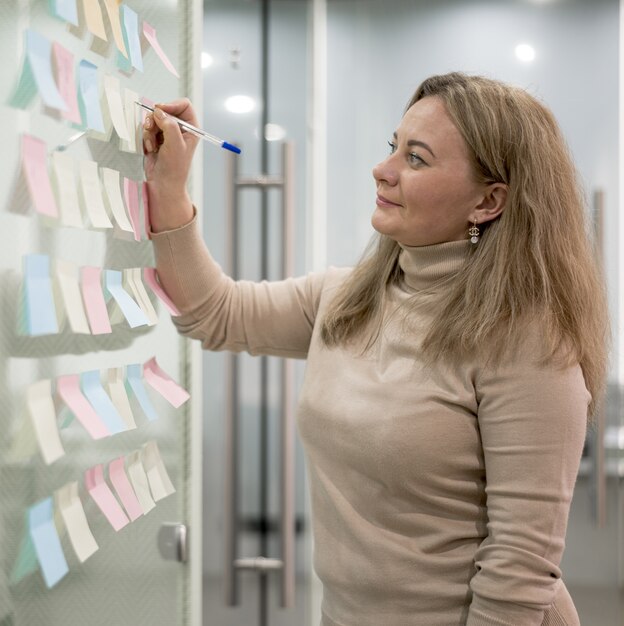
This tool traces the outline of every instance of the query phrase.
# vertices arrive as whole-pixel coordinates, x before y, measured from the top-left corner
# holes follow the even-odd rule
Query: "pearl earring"
[[[477,221],[476,219],[472,221],[474,221],[474,225],[473,226],[469,228],[468,233],[470,236],[470,241],[474,244],[478,243],[480,234],[479,228],[477,226]]]

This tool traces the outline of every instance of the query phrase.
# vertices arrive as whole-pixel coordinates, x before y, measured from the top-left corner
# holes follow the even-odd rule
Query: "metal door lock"
[[[186,524],[176,523],[166,523],[161,526],[158,535],[158,548],[162,557],[167,560],[172,560],[184,563],[188,561],[188,530]]]

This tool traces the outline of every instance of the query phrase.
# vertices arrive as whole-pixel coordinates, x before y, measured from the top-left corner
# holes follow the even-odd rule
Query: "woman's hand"
[[[193,208],[186,187],[193,155],[200,140],[193,134],[181,131],[180,126],[170,116],[175,116],[195,126],[199,125],[189,99],[182,99],[163,104],[156,104],[154,114],[147,114],[143,127],[143,140],[145,159],[145,168],[149,198],[149,215],[152,231],[157,232],[177,228],[190,222],[193,217]]]

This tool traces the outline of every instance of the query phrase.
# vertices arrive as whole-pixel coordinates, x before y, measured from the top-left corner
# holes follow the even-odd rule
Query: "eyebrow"
[[[429,145],[424,142],[418,140],[410,139],[407,143],[408,146],[418,146],[423,148],[430,152],[435,159],[435,155],[433,151]],[[398,137],[396,132],[394,132],[393,135],[394,139],[397,139]]]

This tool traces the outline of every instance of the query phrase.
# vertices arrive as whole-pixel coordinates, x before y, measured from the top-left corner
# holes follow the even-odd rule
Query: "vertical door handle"
[[[295,463],[294,459],[295,425],[293,410],[294,404],[294,362],[290,359],[282,359],[281,455],[282,461],[281,466],[281,545],[283,566],[281,570],[281,608],[292,608],[295,604]],[[294,144],[286,141],[282,147],[283,192],[282,197],[282,222],[283,226],[282,239],[283,244],[282,255],[282,276],[286,278],[294,275],[294,238],[295,234],[294,221]]]
[[[238,554],[238,446],[238,360],[234,353],[226,353],[226,363],[225,434],[224,530],[225,557],[224,570],[224,601],[227,606],[237,606],[239,602],[239,594],[237,573],[234,564]],[[238,175],[238,160],[234,154],[228,152],[226,159],[227,178],[226,217],[227,272],[235,280],[238,276],[238,204],[236,186]]]

